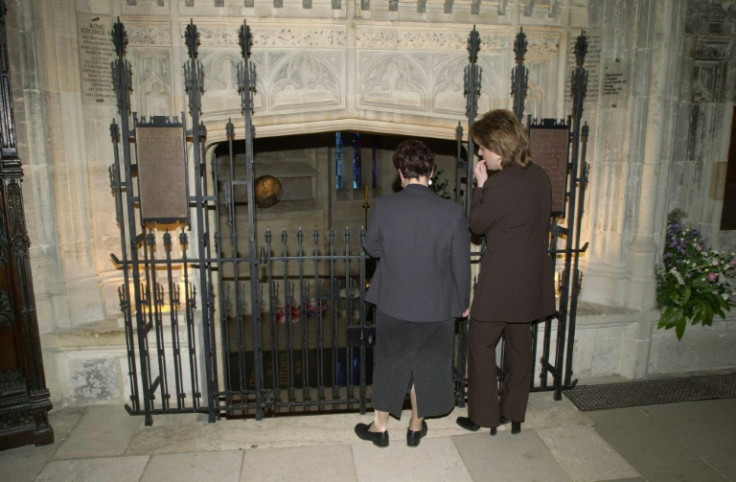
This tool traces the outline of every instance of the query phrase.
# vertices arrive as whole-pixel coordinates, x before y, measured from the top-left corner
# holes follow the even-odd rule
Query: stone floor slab
[[[378,448],[369,442],[361,441],[353,445],[352,449],[356,475],[358,481],[379,481],[468,482],[472,480],[455,446],[450,438],[424,438],[418,447],[407,447],[405,439],[405,430],[392,439],[388,448]]]
[[[547,429],[538,430],[537,434],[549,448],[550,451],[556,460],[575,481],[586,482],[640,477],[639,473],[606,442],[592,427],[584,426],[566,426]]]
[[[736,410],[736,399],[725,399],[721,400],[710,400],[676,403],[641,407],[642,412],[667,429],[672,434],[673,438],[681,443],[696,455],[701,456],[736,455],[736,417],[732,417]]]
[[[54,444],[59,445],[67,438],[77,425],[87,410],[84,408],[66,408],[59,410],[52,410],[49,414],[49,422],[54,432]]]
[[[533,429],[564,426],[571,425],[591,425],[591,421],[580,411],[575,406],[568,398],[564,397],[560,400],[555,400],[552,392],[536,392],[530,394],[528,406],[526,414],[526,419],[523,425],[523,429]]]
[[[729,481],[736,481],[736,457],[734,457],[735,452],[728,454],[711,455],[703,457],[704,462]]]
[[[31,481],[40,473],[46,463],[52,459],[60,446],[82,417],[84,410],[70,410],[62,412],[50,412],[49,422],[54,431],[54,443],[40,446],[28,445],[11,449],[0,451],[0,472],[2,480],[15,481]]]
[[[28,445],[16,448],[0,451],[0,480],[5,481],[33,481],[49,460],[51,460],[56,449],[53,444],[50,445],[38,446]]]
[[[303,416],[284,416],[268,418],[258,421],[251,419],[240,419],[222,420],[215,423],[208,423],[195,417],[182,416],[174,423],[170,422],[158,424],[139,430],[131,444],[128,453],[135,454],[186,452],[201,452],[217,450],[234,450],[254,448],[281,448],[312,445],[324,445],[326,440],[329,444],[353,443],[355,436],[352,428],[360,416],[356,414],[339,414],[335,415]],[[157,417],[163,419],[168,417]]]
[[[241,475],[244,451],[223,451],[217,452],[183,453],[153,455],[140,480],[142,482],[179,481],[184,481],[188,480],[199,481],[237,482]]]
[[[72,460],[56,460],[47,464],[37,478],[35,482],[138,482],[149,460],[149,456],[136,456],[132,457],[109,457]]]
[[[667,482],[682,480],[703,482],[714,481],[722,482],[726,480],[718,472],[689,450],[682,442],[675,439],[669,431],[640,408],[626,408],[586,412],[594,422],[596,431],[647,480],[653,482]]]
[[[270,449],[262,449],[258,448],[245,450],[243,470],[239,480],[251,482],[292,481],[348,482],[356,481],[352,454],[349,445],[320,445]]]
[[[143,418],[130,416],[122,406],[89,406],[70,434],[61,444],[56,454],[56,459],[65,459],[89,457],[101,457],[123,455],[135,434],[143,424]]]
[[[451,437],[473,481],[514,482],[568,482],[572,480],[560,466],[547,447],[534,431],[522,430],[521,434],[513,435],[508,432],[500,432],[495,436],[490,436],[487,432]]]

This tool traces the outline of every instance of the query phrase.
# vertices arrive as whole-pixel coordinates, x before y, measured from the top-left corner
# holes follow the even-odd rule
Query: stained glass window
[[[336,164],[335,168],[336,176],[336,190],[344,190],[343,172],[344,174],[343,151],[343,141],[341,132],[335,132],[336,151],[335,160]]]

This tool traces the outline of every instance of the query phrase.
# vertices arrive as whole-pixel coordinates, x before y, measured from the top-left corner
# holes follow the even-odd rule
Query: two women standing
[[[531,323],[554,313],[555,307],[552,264],[548,252],[551,193],[550,181],[542,168],[532,163],[527,133],[512,111],[494,110],[474,124],[470,133],[478,145],[480,160],[473,170],[476,181],[470,212],[470,230],[487,238],[472,306],[468,309],[470,285],[469,229],[461,206],[438,196],[427,187],[434,168],[434,154],[420,141],[403,141],[392,158],[404,190],[375,200],[364,245],[367,254],[379,260],[366,300],[376,305],[376,336],[373,392],[374,422],[355,426],[357,436],[381,447],[388,446],[388,415],[400,416],[406,394],[409,390],[412,414],[407,433],[407,445],[416,446],[428,430],[424,417],[445,415],[454,408],[452,369],[455,318],[471,315],[469,337],[468,384],[468,417],[459,417],[457,423],[468,431],[490,426],[492,435],[503,420],[513,421],[513,432],[518,432],[524,419],[531,384],[532,364]],[[499,397],[495,351],[500,337],[505,336],[508,368]]]

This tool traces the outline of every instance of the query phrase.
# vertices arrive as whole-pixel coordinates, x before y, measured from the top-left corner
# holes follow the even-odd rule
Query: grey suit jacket
[[[363,245],[364,249],[371,257],[379,259],[365,299],[376,305],[378,309],[390,316],[408,321],[423,322],[441,321],[460,316],[469,305],[470,289],[470,234],[462,207],[454,202],[441,198],[424,185],[411,184],[399,192],[375,199]]]

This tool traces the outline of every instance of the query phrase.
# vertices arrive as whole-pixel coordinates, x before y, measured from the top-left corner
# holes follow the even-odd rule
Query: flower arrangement
[[[733,284],[733,278],[736,273],[736,254],[718,252],[706,246],[699,231],[684,225],[681,221],[686,215],[678,209],[669,213],[666,237],[661,266],[657,267],[657,303],[662,310],[657,328],[670,329],[674,327],[678,340],[682,338],[687,323],[707,325],[711,325],[715,315],[725,318],[726,312],[736,305],[736,291]]]

